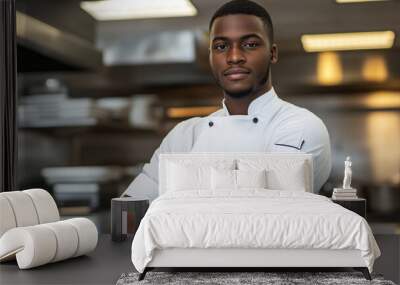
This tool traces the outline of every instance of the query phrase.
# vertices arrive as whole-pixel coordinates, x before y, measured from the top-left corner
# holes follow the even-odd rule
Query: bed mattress
[[[242,189],[241,191],[223,192],[217,195],[194,191],[169,192],[162,195],[154,201],[140,224],[132,244],[132,261],[136,269],[140,272],[151,262],[157,250],[171,249],[304,249],[359,250],[367,268],[372,272],[374,260],[379,257],[380,252],[369,226],[364,218],[334,203],[329,199],[323,196],[305,192],[259,189]]]

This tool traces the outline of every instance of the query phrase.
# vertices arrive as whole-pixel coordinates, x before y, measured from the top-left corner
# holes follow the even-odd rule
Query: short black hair
[[[253,15],[258,17],[264,22],[267,33],[269,40],[272,45],[274,36],[273,33],[273,26],[271,18],[269,14],[264,7],[252,1],[246,0],[234,0],[229,2],[228,2],[221,6],[214,14],[210,20],[209,29],[211,32],[212,25],[216,18],[229,15],[240,14]]]

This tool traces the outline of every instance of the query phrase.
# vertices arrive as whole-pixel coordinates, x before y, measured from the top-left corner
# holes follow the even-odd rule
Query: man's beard
[[[237,92],[230,92],[227,90],[223,89],[223,88],[221,84],[218,81],[218,85],[224,90],[224,93],[228,96],[232,98],[237,99],[243,98],[252,94],[256,91],[261,87],[264,86],[267,81],[268,81],[270,69],[270,66],[268,66],[267,70],[264,76],[260,81],[257,86],[253,86],[246,90],[241,91]]]

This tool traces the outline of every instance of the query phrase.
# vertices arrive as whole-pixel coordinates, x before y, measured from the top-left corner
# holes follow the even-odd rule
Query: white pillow
[[[211,159],[197,160],[187,159],[175,159],[166,163],[164,167],[166,172],[165,183],[166,191],[174,191],[197,190],[211,190],[211,168],[222,169],[235,169],[235,160],[231,159],[221,159],[215,160]]]
[[[267,188],[274,190],[305,191],[308,187],[308,180],[306,179],[307,167],[305,160],[282,160],[284,159],[276,160],[269,160],[257,159],[253,160],[249,159],[238,159],[238,170],[261,170],[266,169],[267,173]]]
[[[268,185],[270,189],[282,190],[297,191],[301,191],[305,192],[307,188],[307,184],[306,177],[304,170],[304,162],[303,164],[299,164],[295,167],[289,170],[285,171],[279,171],[276,169],[268,171]]]
[[[222,189],[229,190],[235,190],[236,188],[236,170],[226,169],[221,169],[211,168],[211,189],[214,190]]]
[[[181,191],[199,189],[210,189],[210,167],[198,167],[190,165],[183,165],[174,163],[170,163],[168,171],[167,186],[168,191]]]
[[[236,170],[236,175],[237,187],[238,189],[243,188],[267,188],[267,171],[264,169],[260,170]]]
[[[243,188],[267,188],[267,173],[265,169],[259,170],[239,170],[219,169],[211,168],[211,186],[212,190],[237,190]]]

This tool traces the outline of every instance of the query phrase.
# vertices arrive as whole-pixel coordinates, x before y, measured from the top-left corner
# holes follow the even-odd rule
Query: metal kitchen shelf
[[[21,12],[17,11],[16,16],[17,26],[16,24],[17,40],[18,45],[23,47],[26,50],[33,52],[46,58],[50,65],[53,66],[57,63],[77,69],[95,69],[103,67],[102,52],[91,43],[84,39],[56,28]],[[42,63],[44,62],[42,58]]]

